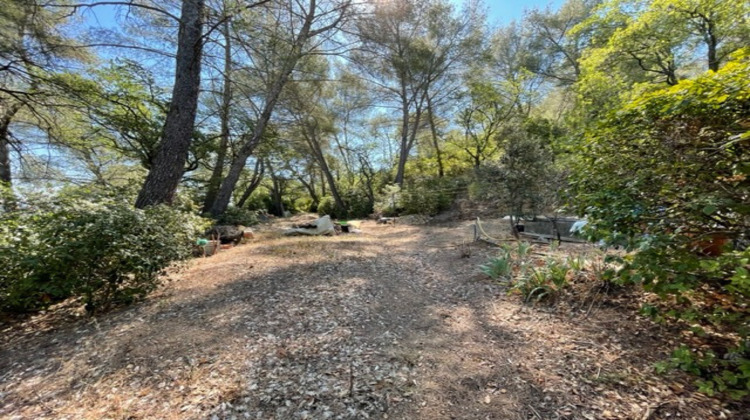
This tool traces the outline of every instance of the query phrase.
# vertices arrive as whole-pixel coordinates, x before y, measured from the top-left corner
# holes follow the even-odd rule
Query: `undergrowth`
[[[584,263],[581,258],[575,260],[550,257],[539,259],[533,258],[531,251],[533,246],[524,242],[519,242],[515,247],[503,245],[498,256],[490,260],[479,268],[491,278],[509,285],[511,293],[518,293],[526,303],[532,302],[553,301],[568,284],[569,276],[582,270]]]

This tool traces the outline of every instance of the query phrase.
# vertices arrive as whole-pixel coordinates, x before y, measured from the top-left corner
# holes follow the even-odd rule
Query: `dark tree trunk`
[[[314,183],[315,175],[312,176],[310,182],[306,181],[303,176],[299,175],[297,178],[299,181],[308,192],[312,201],[312,206],[316,208],[319,205],[320,199],[316,192]]]
[[[176,190],[183,175],[194,128],[200,84],[201,60],[203,43],[202,36],[204,8],[204,0],[183,0],[177,50],[175,80],[170,107],[165,122],[162,140],[150,170],[136,201],[136,207],[140,208],[165,203],[170,204],[173,200]]]
[[[516,240],[520,239],[520,235],[519,231],[517,227],[517,219],[514,220],[514,216],[510,215],[509,217],[511,234]]]
[[[442,152],[440,148],[436,124],[435,124],[432,104],[430,96],[428,94],[427,99],[428,119],[430,127],[433,146],[435,150],[438,167],[438,175],[440,178],[444,177],[444,168],[442,158]]]
[[[329,189],[337,207],[341,211],[345,211],[346,207],[342,199],[335,181],[333,176],[327,163],[324,156],[320,156],[319,160],[320,162],[321,170],[325,177],[328,183]]]
[[[284,217],[285,209],[283,203],[283,194],[281,182],[275,173],[271,164],[270,160],[268,160],[267,164],[272,183],[271,197],[272,199],[272,213],[280,217]]]
[[[223,23],[223,28],[222,32],[225,38],[224,53],[224,77],[222,97],[222,103],[220,111],[221,129],[219,147],[217,153],[217,159],[208,183],[206,195],[202,210],[205,213],[210,211],[216,199],[219,188],[221,184],[224,164],[229,143],[229,114],[232,95],[231,84],[231,40],[229,30],[229,21]]]
[[[234,189],[245,166],[247,160],[261,139],[272,113],[274,107],[280,93],[280,87],[270,99],[255,126],[250,140],[244,144],[233,161],[226,176],[222,182],[210,212],[215,218],[226,211]]]
[[[4,184],[9,187],[12,183],[12,174],[10,156],[11,143],[10,136],[10,125],[17,112],[21,109],[22,105],[20,102],[14,103],[9,106],[5,105],[0,100],[0,184]]]
[[[360,162],[360,170],[361,176],[365,181],[366,192],[368,199],[368,203],[370,206],[374,205],[375,199],[373,184],[375,174],[369,162],[364,155],[360,154],[358,158]]]
[[[401,187],[403,187],[405,172],[405,165],[408,157],[409,149],[408,151],[409,128],[409,102],[407,97],[406,86],[402,80],[401,93],[402,110],[401,133],[401,137],[399,155],[399,160],[397,166],[397,171],[395,181],[395,183]]]
[[[708,68],[713,71],[719,71],[720,61],[717,55],[717,46],[718,42],[714,33],[715,29],[713,23],[709,21],[706,25],[706,33],[704,37],[707,45],[707,50]]]
[[[9,142],[2,128],[0,128],[0,185],[10,186],[12,181],[11,171],[10,154],[10,147]]]
[[[242,195],[240,199],[237,203],[237,207],[241,208],[245,206],[246,201],[248,200],[250,196],[258,187],[262,181],[265,169],[263,162],[263,160],[259,158],[256,162],[253,174],[248,185]]]
[[[10,118],[3,118],[0,122],[0,185],[10,186],[12,182],[11,164],[10,157],[10,147],[9,128]]]
[[[407,99],[401,102],[404,107],[402,126],[403,133],[402,134],[397,173],[395,182],[402,188],[405,177],[405,166],[412,148],[416,140],[416,136],[420,126],[422,112],[424,103],[426,96],[426,91],[422,91],[421,97],[417,101],[415,96],[415,115],[412,123],[410,116],[409,108]],[[401,91],[405,94],[405,88]]]

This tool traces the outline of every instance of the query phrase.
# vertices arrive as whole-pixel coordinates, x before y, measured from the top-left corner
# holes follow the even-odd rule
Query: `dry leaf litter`
[[[253,242],[192,263],[189,269],[172,274],[170,286],[143,303],[89,319],[73,305],[62,305],[38,316],[3,322],[0,352],[0,418],[15,419],[367,419],[743,419],[747,406],[698,395],[689,378],[681,375],[655,376],[652,365],[673,346],[674,333],[637,316],[634,310],[601,299],[594,308],[560,304],[549,307],[530,307],[479,273],[477,267],[496,251],[476,243],[467,255],[465,242],[471,240],[471,222],[453,222],[426,226],[420,225],[362,223],[362,234],[307,238],[281,238],[279,223],[260,229]],[[555,251],[564,254],[586,251],[572,243]]]

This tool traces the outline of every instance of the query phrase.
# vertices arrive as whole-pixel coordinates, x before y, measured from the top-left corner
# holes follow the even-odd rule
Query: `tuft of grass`
[[[480,266],[481,271],[494,280],[509,280],[510,275],[512,272],[512,263],[508,255],[490,259],[487,264]]]

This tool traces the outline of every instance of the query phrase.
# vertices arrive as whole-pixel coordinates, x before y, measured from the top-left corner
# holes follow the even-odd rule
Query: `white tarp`
[[[334,235],[335,233],[334,225],[329,215],[325,215],[311,223],[310,226],[286,229],[283,235]]]

